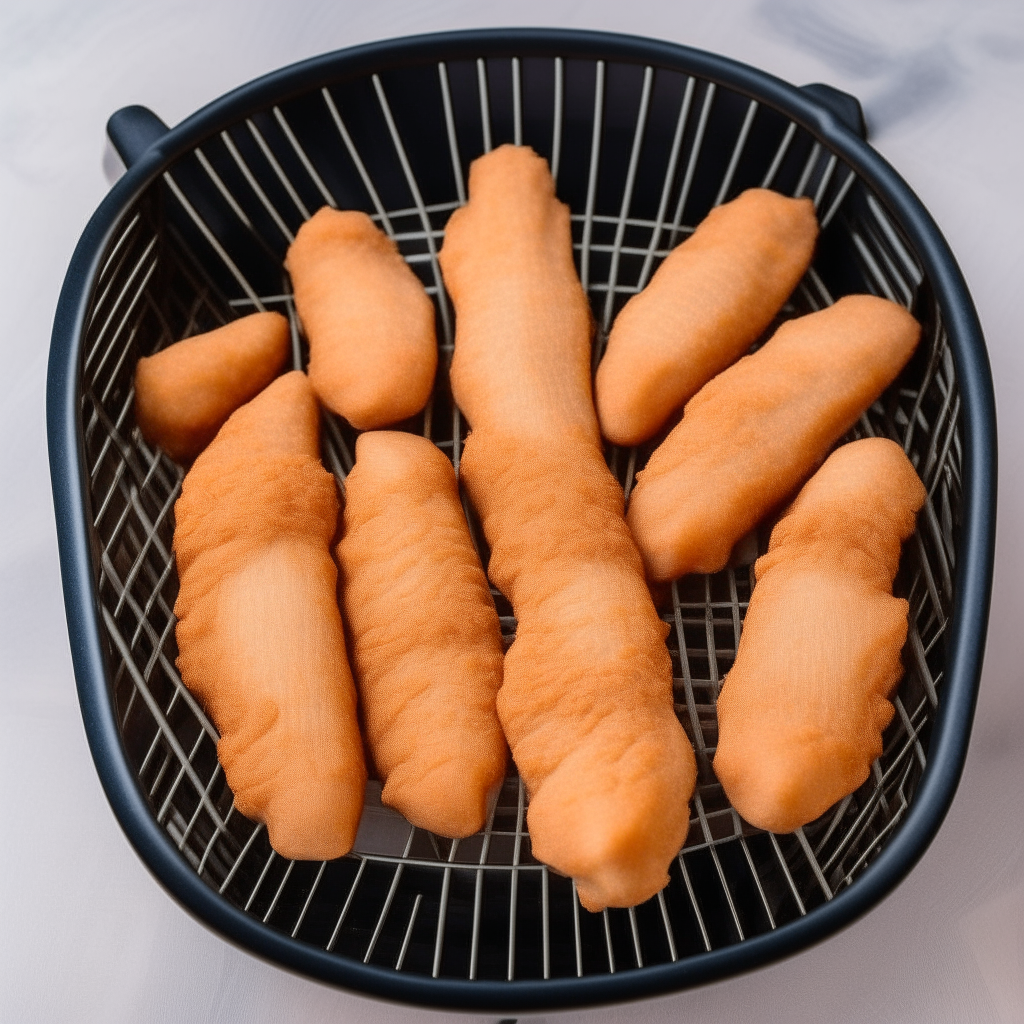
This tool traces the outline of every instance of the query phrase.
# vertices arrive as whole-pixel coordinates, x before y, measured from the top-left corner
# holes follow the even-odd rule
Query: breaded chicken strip
[[[734,545],[796,490],[822,462],[833,445],[896,377],[917,346],[921,326],[906,310],[890,301],[867,295],[845,296],[831,307],[785,323],[764,346],[712,379],[686,406],[683,418],[651,456],[632,492],[627,517],[652,583],[665,583],[690,572],[711,573],[724,568]]]
[[[615,320],[595,380],[595,400],[603,436],[617,445],[632,446],[649,439],[707,382],[742,356],[767,328],[805,272],[813,255],[818,229],[813,202],[808,198],[792,199],[766,189],[749,189],[732,201],[712,210],[691,236],[669,254],[644,289],[628,301]]]
[[[459,470],[492,548],[488,575],[510,600],[518,620],[516,639],[507,655],[497,710],[530,799],[528,820],[534,856],[575,880],[582,905],[590,910],[631,905],[650,898],[668,883],[668,867],[685,839],[696,772],[694,754],[673,711],[671,662],[664,642],[666,633],[644,584],[641,562],[623,519],[623,493],[604,462],[590,387],[591,314],[574,268],[568,209],[556,199],[547,163],[527,148],[504,146],[475,161],[470,170],[468,205],[451,216],[440,256],[445,281],[456,308],[456,343],[451,375],[454,396],[473,427]]]
[[[420,281],[402,258],[396,246],[365,213],[323,208],[300,228],[286,256],[285,266],[291,277],[296,308],[309,344],[309,378],[321,402],[360,430],[386,427],[418,413],[425,405],[432,390],[437,362],[434,308]]]
[[[499,618],[465,519],[451,462],[430,440],[407,433],[378,431],[361,434],[357,440],[355,466],[347,478],[342,538],[335,551],[340,569],[339,592],[349,639],[368,749],[383,780],[382,802],[399,810],[411,823],[446,837],[467,837],[484,827],[489,803],[504,779],[508,751],[494,703],[502,679],[503,649]]]
[[[917,513],[925,499],[925,489],[902,449],[890,440],[872,437],[839,447],[808,482],[773,531],[768,552],[755,563],[756,583],[749,605],[734,666],[727,675],[717,703],[719,737],[713,767],[735,809],[751,824],[775,832],[790,832],[814,820],[867,780],[872,762],[882,753],[882,733],[895,712],[888,698],[902,676],[901,651],[907,635],[908,601],[891,596],[903,541],[913,532]]]
[[[218,755],[239,812],[266,825],[272,848],[285,858],[331,859],[347,853],[355,840],[367,777],[356,713],[356,699],[336,596],[337,571],[329,548],[337,527],[338,503],[335,481],[320,465],[318,450],[319,411],[306,375],[296,370],[279,378],[250,403],[234,413],[186,476],[175,510],[174,548],[181,585],[175,608],[181,677],[207,710],[219,732]]]
[[[277,312],[261,312],[240,318],[210,332],[187,338],[138,361],[135,376],[135,414],[137,425],[148,442],[162,448],[175,462],[190,463],[210,442],[234,410],[257,396],[278,374],[286,362],[289,349],[288,321]]]

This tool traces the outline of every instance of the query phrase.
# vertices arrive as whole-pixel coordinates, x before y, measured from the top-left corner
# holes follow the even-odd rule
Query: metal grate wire
[[[876,197],[825,145],[772,109],[711,83],[654,66],[527,57],[443,63],[326,86],[240,121],[177,162],[123,218],[96,279],[81,368],[81,425],[90,493],[97,586],[109,652],[109,681],[128,757],[156,818],[204,882],[268,926],[334,953],[405,972],[472,979],[553,978],[636,970],[743,941],[798,918],[851,884],[900,825],[925,766],[929,733],[942,692],[945,631],[951,608],[962,488],[959,398],[952,358],[932,291],[911,248]],[[458,464],[466,428],[447,386],[454,326],[436,257],[448,215],[464,201],[467,166],[474,156],[506,141],[530,144],[550,159],[562,197],[571,204],[575,252],[597,323],[596,359],[617,311],[710,208],[754,184],[813,197],[823,229],[817,260],[781,314],[782,319],[823,307],[846,292],[869,291],[909,306],[925,327],[920,352],[894,386],[865,414],[850,436],[886,435],[904,446],[926,485],[929,498],[905,552],[897,586],[912,605],[905,677],[894,698],[896,714],[868,783],[813,823],[791,835],[768,835],[744,823],[729,805],[710,767],[717,741],[716,697],[734,658],[752,585],[753,543],[746,564],[675,582],[667,611],[677,713],[696,750],[699,774],[688,840],[671,867],[669,887],[642,906],[592,915],[581,909],[572,882],[551,872],[532,856],[523,784],[510,775],[483,833],[454,842],[417,830],[380,803],[380,783],[371,781],[354,853],[331,863],[288,862],[272,853],[264,829],[238,814],[216,758],[217,731],[177,676],[173,608],[178,586],[172,555],[173,506],[182,482],[182,469],[146,444],[134,426],[132,380],[137,358],[254,309],[278,309],[291,320],[295,366],[304,365],[305,349],[281,259],[299,224],[322,204],[364,208],[395,241],[437,305],[441,356],[436,391],[426,410],[403,426],[430,438]],[[322,455],[342,486],[353,461],[354,432],[343,420],[325,415]],[[608,462],[628,493],[655,442],[637,449],[608,448]],[[516,632],[511,607],[494,592],[507,646]]]

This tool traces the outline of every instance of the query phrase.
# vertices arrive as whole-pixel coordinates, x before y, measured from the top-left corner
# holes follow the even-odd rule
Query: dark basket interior
[[[156,819],[203,882],[268,927],[342,956],[405,972],[461,979],[531,979],[584,976],[642,968],[741,942],[803,916],[852,884],[900,826],[924,769],[930,731],[941,694],[961,508],[960,416],[953,362],[931,285],[911,244],[866,184],[822,142],[772,107],[679,71],[624,62],[522,56],[428,64],[335,82],[256,112],[176,161],[121,218],[95,280],[81,361],[80,404],[101,630],[108,643],[109,680],[127,757]],[[531,857],[523,788],[511,775],[485,832],[458,843],[426,834],[379,804],[379,784],[371,782],[356,850],[328,863],[287,862],[271,852],[264,829],[238,815],[215,754],[216,730],[178,679],[173,609],[178,584],[170,543],[182,469],[143,441],[134,425],[132,381],[137,358],[257,308],[278,309],[292,322],[295,366],[306,356],[281,262],[294,230],[324,203],[366,210],[392,236],[437,303],[441,360],[435,395],[425,412],[403,426],[432,438],[457,464],[465,431],[447,385],[454,322],[435,261],[447,217],[464,199],[468,164],[480,152],[504,142],[529,144],[552,162],[560,197],[572,206],[577,262],[598,323],[597,354],[616,311],[714,205],[755,184],[814,198],[823,230],[815,263],[782,312],[783,319],[821,307],[850,292],[873,292],[909,306],[925,328],[919,353],[852,434],[889,436],[904,446],[929,491],[916,533],[906,546],[897,589],[912,605],[905,677],[894,698],[897,712],[869,781],[817,821],[792,835],[770,835],[746,825],[729,806],[710,768],[717,735],[715,700],[733,659],[751,587],[750,566],[679,580],[668,613],[678,715],[697,751],[699,774],[689,837],[664,892],[640,907],[594,915],[581,910],[570,883]],[[342,480],[352,463],[354,430],[328,415],[323,430],[324,463]],[[608,449],[609,464],[628,490],[651,449]],[[508,642],[516,626],[506,600],[495,595]]]

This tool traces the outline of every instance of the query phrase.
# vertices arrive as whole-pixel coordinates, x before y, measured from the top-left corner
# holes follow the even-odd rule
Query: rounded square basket
[[[962,769],[979,678],[990,590],[994,528],[995,432],[991,381],[980,328],[956,264],[930,217],[899,177],[865,142],[857,101],[819,85],[801,90],[725,59],[674,45],[596,33],[512,31],[462,33],[388,42],[327,55],[263,78],[221,99],[170,131],[142,107],[118,112],[109,131],[131,167],[93,217],[72,260],[56,316],[48,382],[49,445],[71,645],[88,738],[105,791],[132,844],[164,885],[200,920],[262,957],[324,981],[419,1005],[504,1010],[573,1006],[652,995],[732,974],[797,951],[835,931],[883,897],[909,871],[941,823]],[[304,366],[305,348],[281,261],[297,227],[323,204],[365,210],[396,242],[436,303],[441,362],[435,393],[425,412],[403,427],[427,435],[458,464],[466,429],[447,387],[454,325],[436,259],[448,215],[465,201],[468,164],[505,141],[531,146],[549,160],[561,198],[570,205],[578,269],[597,321],[596,360],[615,313],[713,206],[754,185],[814,198],[822,231],[815,262],[781,314],[783,319],[820,308],[851,292],[875,292],[909,308],[924,326],[920,350],[898,380],[862,418],[852,436],[883,435],[903,445],[928,489],[928,500],[904,555],[897,586],[911,603],[905,677],[893,698],[897,712],[868,783],[813,823],[791,835],[770,835],[744,824],[726,800],[710,768],[717,735],[715,701],[736,649],[752,581],[749,566],[677,581],[667,611],[678,715],[696,749],[699,773],[689,835],[663,892],[642,906],[593,915],[581,910],[572,885],[531,856],[523,785],[509,776],[485,832],[454,843],[414,828],[379,802],[379,784],[371,782],[355,850],[336,862],[288,862],[273,854],[263,828],[237,814],[216,757],[217,732],[175,671],[173,513],[183,470],[143,441],[133,420],[133,373],[139,357],[255,309],[279,309],[293,324],[294,366]],[[323,462],[342,480],[352,464],[354,431],[342,420],[324,417]],[[627,491],[650,448],[607,450],[609,463]],[[516,629],[509,605],[496,593],[507,642]]]

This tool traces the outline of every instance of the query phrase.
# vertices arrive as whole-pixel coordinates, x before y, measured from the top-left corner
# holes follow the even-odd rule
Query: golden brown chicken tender
[[[630,906],[651,897],[668,883],[668,864],[683,845],[689,826],[688,804],[696,781],[695,754],[674,713],[671,660],[665,643],[668,627],[657,615],[645,585],[640,559],[623,520],[623,492],[606,467],[601,451],[589,438],[571,434],[536,449],[526,459],[520,441],[487,431],[474,431],[467,442],[460,473],[491,545],[490,577],[511,602],[518,619],[516,638],[505,658],[504,682],[498,695],[498,714],[530,797],[528,820],[534,856],[575,880],[581,904],[593,912],[608,906]]]
[[[420,281],[402,258],[396,246],[365,213],[323,208],[301,227],[287,254],[285,266],[291,277],[296,308],[309,343],[309,377],[320,402],[361,430],[392,425],[421,411],[431,395],[437,362],[434,308]]]
[[[319,410],[305,374],[296,371],[283,376],[231,417],[186,475],[175,509],[174,547],[181,586],[175,608],[181,679],[203,704],[221,735],[217,753],[239,812],[266,825],[271,845],[282,857],[323,860],[340,856],[352,848],[361,812],[367,774],[356,714],[356,700],[336,597],[337,572],[329,547],[337,527],[338,503],[335,481],[320,465],[318,453]]]
[[[446,287],[457,312],[456,339],[450,377],[458,405],[474,430],[494,430],[541,437],[575,429],[600,442],[592,400],[590,364],[592,317],[573,263],[569,209],[556,199],[547,163],[528,148],[505,145],[474,162],[470,169],[470,203],[450,216],[440,257]]]
[[[492,548],[488,575],[510,600],[518,620],[516,639],[507,655],[497,710],[530,799],[528,818],[533,854],[555,869],[574,878],[582,905],[593,911],[645,901],[668,883],[668,867],[685,839],[696,772],[694,754],[673,711],[671,662],[664,642],[666,631],[651,602],[636,549],[623,520],[623,493],[604,462],[590,388],[590,312],[573,266],[569,212],[556,198],[546,163],[529,149],[504,146],[475,161],[470,170],[468,205],[452,216],[439,259],[458,315],[451,380],[455,399],[473,426],[459,471]]]
[[[906,310],[890,301],[867,295],[842,297],[834,306],[785,323],[763,347],[714,378],[686,406],[683,418],[652,455],[632,491],[627,519],[642,555],[649,581],[660,584],[693,572],[711,573],[725,567],[734,544],[793,493],[823,460],[830,449],[893,380],[915,351],[921,327]]]
[[[764,331],[806,271],[813,255],[818,229],[813,202],[808,198],[792,199],[766,189],[749,189],[732,201],[712,210],[691,236],[668,255],[644,290],[629,300],[615,320],[595,380],[595,400],[603,436],[617,445],[636,445],[652,437],[702,386],[744,354]]]
[[[454,471],[448,458],[428,439],[405,433],[380,431],[361,434],[356,442],[356,464],[347,478],[342,539],[335,550],[340,568],[339,589],[352,655],[368,749],[383,779],[382,802],[399,810],[413,824],[448,837],[466,837],[484,827],[489,802],[503,781],[508,753],[494,702],[502,678],[503,648],[498,615],[466,523]]]
[[[186,464],[196,457],[210,442],[231,414],[258,394],[276,377],[286,362],[289,348],[289,322],[276,312],[261,312],[240,318],[210,332],[186,338],[138,362],[135,375],[135,420],[147,442],[161,447],[175,461]]]
[[[871,438],[840,446],[804,487],[772,533],[769,551],[755,563],[756,583],[744,622],[737,657],[718,698],[719,739],[713,767],[735,809],[751,824],[776,832],[789,832],[812,821],[867,780],[872,762],[882,753],[882,733],[895,711],[887,698],[904,673],[899,654],[907,636],[907,601],[891,596],[903,541],[913,532],[916,514],[925,500],[925,489],[901,448],[887,439]]]

